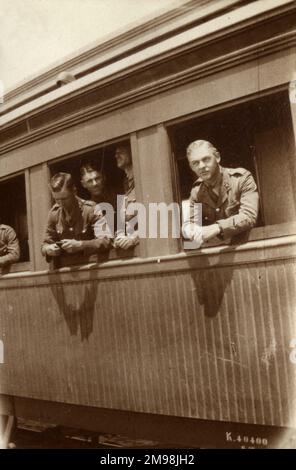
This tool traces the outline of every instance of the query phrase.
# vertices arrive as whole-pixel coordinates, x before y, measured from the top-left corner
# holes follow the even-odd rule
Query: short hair
[[[87,163],[86,163],[80,167],[80,177],[83,178],[83,176],[87,173],[93,172],[94,171],[102,175],[103,178],[105,178],[104,172],[98,168],[95,164],[89,162]]]
[[[194,149],[198,149],[203,146],[205,145],[206,146],[211,150],[212,150],[215,156],[215,157],[219,158],[220,157],[220,153],[209,141],[203,140],[196,140],[189,144],[189,145],[187,148],[186,155],[187,153],[187,158],[190,157],[191,154]]]
[[[59,172],[52,177],[50,181],[50,187],[53,192],[58,192],[64,190],[70,190],[74,191],[75,189],[75,185],[73,180],[71,174],[62,172]]]

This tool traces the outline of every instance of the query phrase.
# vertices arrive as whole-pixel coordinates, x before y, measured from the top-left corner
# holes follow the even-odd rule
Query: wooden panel
[[[260,59],[259,62],[258,74],[259,88],[262,90],[266,88],[274,87],[282,83],[289,83],[292,78],[295,68],[296,46],[285,51],[280,51],[277,53]]]
[[[33,238],[34,240],[33,225],[33,206],[32,208],[34,198],[31,192],[31,184],[30,171],[28,168],[25,172],[25,183],[26,201],[27,213],[28,235],[29,254],[30,264],[31,264],[30,269],[34,269],[36,265],[34,245]]]
[[[30,169],[27,186],[27,191],[29,188],[30,194],[28,195],[29,203],[29,211],[30,233],[31,238],[30,243],[30,249],[33,249],[32,254],[34,261],[35,270],[47,269],[48,265],[41,253],[41,245],[44,235],[48,212],[50,205],[50,194],[48,186],[48,169],[46,164],[40,165]]]
[[[148,226],[149,224],[149,218],[148,214],[149,208],[149,203],[161,203],[170,204],[173,200],[172,178],[171,157],[171,149],[167,132],[163,125],[158,126],[146,129],[138,133],[136,139],[133,135],[132,143],[133,157],[135,169],[135,176],[137,195],[137,200],[143,202],[146,208],[147,214],[147,236],[149,232]],[[147,238],[141,242],[145,245],[145,255],[150,256],[175,253],[178,253],[178,239],[167,238]],[[169,225],[169,233],[171,233],[171,228]]]
[[[291,165],[293,157],[295,160],[294,149],[291,144],[290,126],[286,125],[273,128],[267,131],[263,131],[256,135],[256,139],[255,143],[260,177],[260,185],[264,220],[265,225],[275,224],[279,224],[296,219],[296,210],[294,180],[293,176],[295,173],[295,161],[292,167]]]
[[[294,282],[295,260],[266,261],[233,266],[198,268],[197,260],[193,257],[187,260],[192,269],[175,273],[161,273],[96,280],[95,270],[88,271],[88,279],[80,282],[73,282],[62,283],[59,272],[54,275],[50,284],[37,287],[0,288],[1,316],[0,330],[5,344],[5,361],[0,370],[0,393],[98,407],[194,418],[284,426],[295,426],[295,365],[289,361],[291,339],[296,338],[295,295]]]
[[[287,224],[276,226],[267,227],[266,230],[253,229],[256,234],[259,230],[259,240],[233,246],[227,245],[216,246],[194,250],[190,250],[170,256],[161,256],[146,258],[119,259],[112,261],[98,263],[92,256],[88,263],[80,266],[65,267],[58,270],[53,270],[37,272],[28,272],[8,274],[1,277],[0,289],[25,288],[33,288],[55,283],[81,283],[89,280],[90,270],[92,271],[92,279],[98,282],[108,279],[114,280],[134,276],[185,272],[191,270],[230,266],[239,266],[243,264],[257,263],[269,261],[290,259],[295,257],[296,236],[292,235],[285,236],[285,231],[278,232],[277,228],[283,227],[288,233]],[[266,233],[270,235],[270,239],[261,236]],[[289,229],[293,230],[293,225]]]

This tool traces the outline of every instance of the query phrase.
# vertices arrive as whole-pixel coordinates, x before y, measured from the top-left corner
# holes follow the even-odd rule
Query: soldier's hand
[[[217,236],[220,232],[220,228],[218,224],[213,224],[211,225],[202,227],[202,236],[203,242],[205,242]]]
[[[48,256],[55,257],[59,256],[61,253],[61,249],[54,243],[55,244],[51,244],[47,245],[46,249],[46,253]]]
[[[115,248],[128,249],[136,245],[137,243],[136,239],[132,237],[126,236],[119,236],[115,238],[114,244]]]
[[[65,240],[61,240],[62,244],[61,246],[63,250],[67,252],[68,253],[74,253],[80,251],[82,248],[82,242],[78,240],[72,239],[63,239]]]

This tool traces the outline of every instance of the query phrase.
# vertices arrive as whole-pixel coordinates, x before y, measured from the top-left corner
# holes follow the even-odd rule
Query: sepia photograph
[[[0,448],[17,456],[18,449],[70,449],[95,449],[99,465],[123,465],[134,468],[146,465],[185,466],[196,463],[204,450],[243,449],[242,460],[248,449],[296,449],[296,2],[292,0],[0,0]]]

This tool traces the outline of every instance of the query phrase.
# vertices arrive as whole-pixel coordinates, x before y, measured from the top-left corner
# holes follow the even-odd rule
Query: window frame
[[[173,128],[178,125],[185,124],[195,119],[202,118],[208,115],[221,111],[227,110],[232,107],[256,101],[260,98],[276,95],[277,93],[284,92],[289,96],[288,84],[284,84],[270,89],[257,92],[251,95],[244,96],[234,100],[216,105],[209,108],[205,108],[194,113],[176,118],[167,122],[166,127],[171,144],[172,151],[171,154],[171,163],[173,170],[173,192],[175,200],[181,209],[181,223],[182,221],[182,204],[178,163],[174,150]],[[296,235],[296,219],[292,221],[274,224],[270,224],[252,228],[249,232],[247,241],[239,244],[239,246],[248,244],[248,242],[264,240],[292,235]],[[184,249],[184,240],[181,236],[179,244],[180,252],[189,253],[195,253],[200,252],[200,249],[214,248],[221,248],[221,251],[227,247],[235,249],[236,244],[226,243],[222,241],[211,241],[205,244],[199,249]],[[291,102],[289,99],[290,105],[291,120],[295,143],[294,150],[295,158],[296,156],[296,120],[293,119],[293,110],[291,106]],[[255,158],[255,168],[259,195],[260,193],[260,176],[258,166],[258,162]],[[260,209],[264,215],[264,208],[260,200]]]
[[[98,265],[102,262],[132,259],[140,257],[141,253],[140,242],[138,245],[127,250],[118,250],[113,247],[107,252],[108,256],[106,259],[104,253],[85,255],[82,253],[78,253],[68,256],[62,255],[57,258],[49,262],[49,269],[53,270],[69,267],[74,269],[87,264],[96,264]],[[133,166],[134,169],[134,159],[131,133],[127,135],[119,136],[117,138],[89,147],[76,151],[72,153],[47,162],[48,184],[49,185],[52,172],[51,170],[53,166],[64,161],[74,160],[81,157],[85,154],[109,147],[118,144],[122,144],[126,143],[130,148]],[[134,178],[136,187],[136,178]]]

